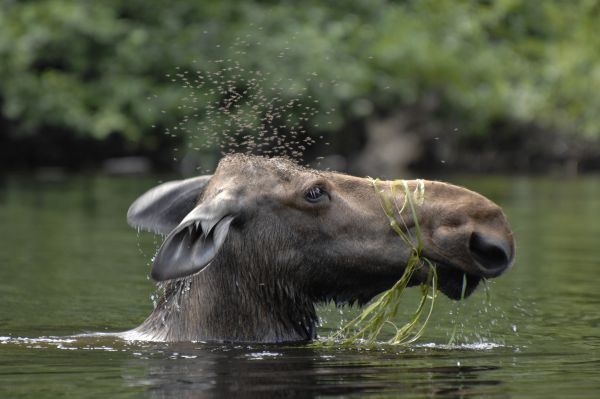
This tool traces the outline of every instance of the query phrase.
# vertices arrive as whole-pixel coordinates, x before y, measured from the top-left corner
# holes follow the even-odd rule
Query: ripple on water
[[[22,337],[0,336],[0,344],[11,344],[31,349],[49,349],[51,348],[63,350],[95,350],[111,352],[121,351],[125,352],[129,350],[125,348],[116,348],[110,345],[95,343],[70,337]]]
[[[500,348],[505,348],[506,346],[502,344],[490,342],[477,342],[473,343],[447,344],[433,343],[429,343],[417,344],[413,345],[418,348],[425,348],[445,350],[463,350],[482,351],[486,351],[495,349]]]

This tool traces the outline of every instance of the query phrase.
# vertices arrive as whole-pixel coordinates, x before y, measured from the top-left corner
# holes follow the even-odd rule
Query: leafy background
[[[420,154],[398,164],[415,168],[531,171],[596,169],[600,164],[597,150],[600,131],[600,38],[596,29],[600,11],[599,0],[560,1],[492,0],[443,2],[434,0],[406,1],[369,0],[284,2],[266,1],[85,1],[55,0],[27,1],[1,0],[0,17],[0,161],[5,168],[64,167],[74,169],[97,167],[106,158],[129,155],[148,156],[155,168],[172,168],[180,159],[173,156],[173,149],[210,154],[215,160],[220,149],[195,132],[194,127],[220,125],[205,111],[225,98],[223,92],[196,87],[197,99],[192,110],[184,104],[191,88],[185,85],[185,74],[203,73],[207,76],[221,69],[215,62],[238,66],[235,83],[244,86],[260,70],[262,88],[277,87],[277,98],[298,101],[288,112],[296,118],[308,109],[315,109],[301,129],[304,135],[323,138],[304,154],[309,161],[320,155],[337,154],[358,166],[369,143],[376,154],[383,147],[372,140],[378,122],[398,120],[388,134],[416,139]],[[227,135],[226,129],[219,129],[213,135]],[[257,130],[248,128],[246,134],[257,134]]]

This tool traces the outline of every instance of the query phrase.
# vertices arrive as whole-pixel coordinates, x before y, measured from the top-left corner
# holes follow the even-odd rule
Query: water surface
[[[575,179],[508,177],[457,177],[450,179],[487,195],[505,208],[516,234],[518,246],[516,267],[490,285],[491,303],[481,289],[460,305],[441,297],[423,339],[406,348],[321,348],[304,345],[241,345],[134,343],[103,337],[70,338],[71,334],[124,330],[139,324],[151,310],[154,284],[148,280],[149,262],[161,238],[130,229],[125,222],[125,210],[135,197],[161,179],[157,178],[116,178],[84,176],[42,181],[25,175],[0,178],[0,398],[37,397],[199,397],[228,396],[263,397],[316,397],[343,396],[468,398],[473,397],[573,397],[590,398],[600,396],[600,179],[596,176]],[[327,335],[354,312],[327,307],[322,308],[320,335]],[[447,345],[454,330],[454,344]]]

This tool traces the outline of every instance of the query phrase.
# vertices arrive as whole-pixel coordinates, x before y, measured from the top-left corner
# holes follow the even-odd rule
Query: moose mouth
[[[449,298],[455,300],[465,299],[473,293],[479,284],[482,278],[478,276],[464,272],[451,265],[441,263],[437,263],[438,286],[439,290]]]
[[[437,282],[438,289],[449,298],[453,300],[458,300],[465,299],[471,295],[476,289],[480,282],[482,277],[472,274],[463,272],[458,267],[445,262],[435,261],[430,259],[431,263],[436,266]],[[424,283],[427,279],[427,271],[430,268],[424,268],[422,272],[417,272],[411,279],[409,285],[412,286]]]

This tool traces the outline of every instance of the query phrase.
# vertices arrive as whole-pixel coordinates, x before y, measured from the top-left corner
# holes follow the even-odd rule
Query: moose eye
[[[305,193],[305,198],[308,202],[315,203],[319,201],[325,196],[328,194],[322,188],[318,186],[315,186],[311,188]]]

